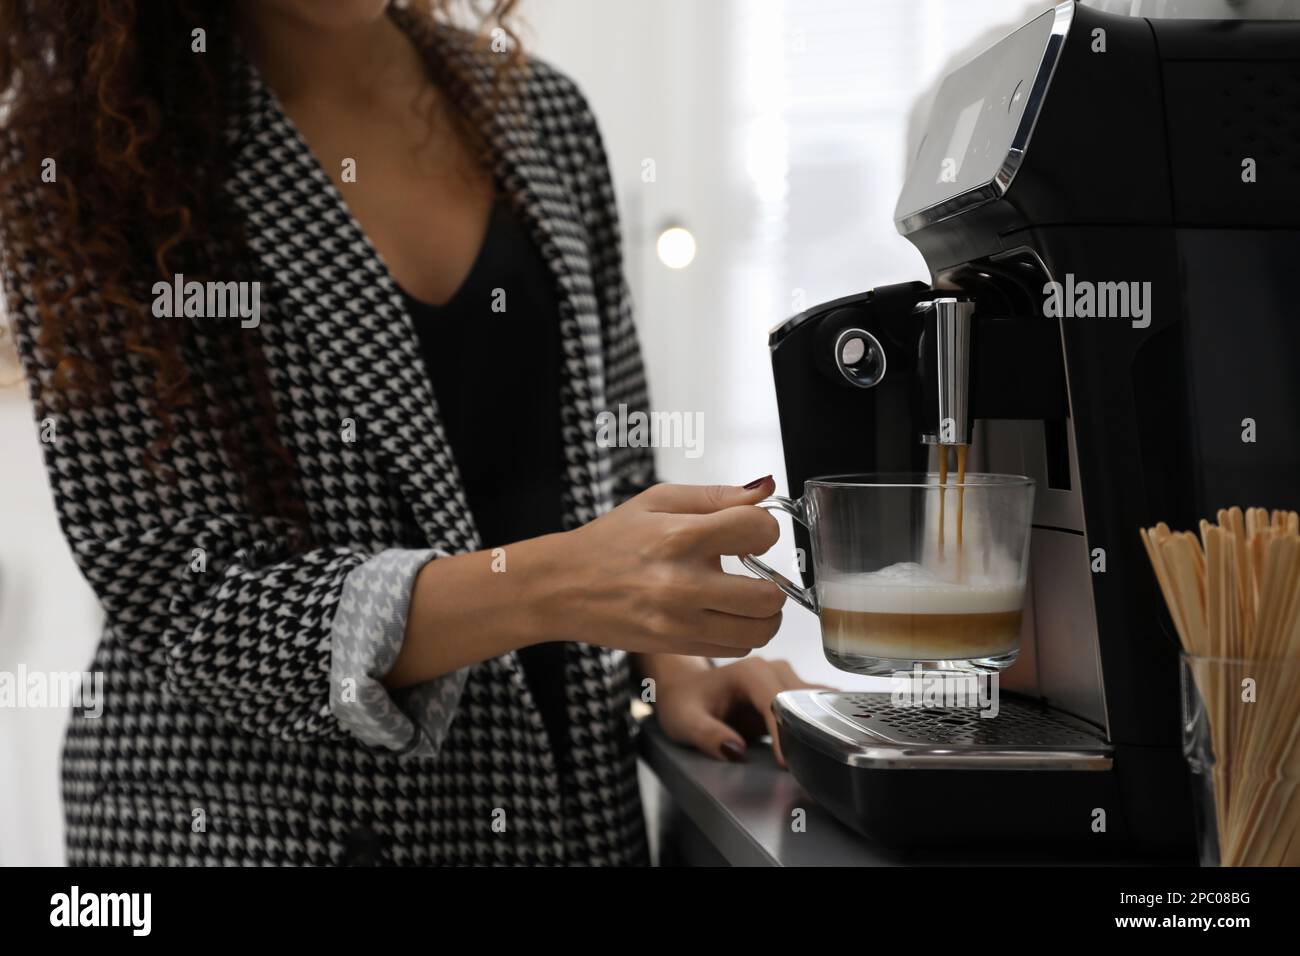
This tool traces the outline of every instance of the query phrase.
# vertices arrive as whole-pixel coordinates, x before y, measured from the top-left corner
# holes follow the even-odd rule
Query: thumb
[[[775,491],[775,480],[769,475],[742,486],[665,484],[655,485],[639,496],[647,511],[678,514],[708,514],[737,506],[757,504]]]

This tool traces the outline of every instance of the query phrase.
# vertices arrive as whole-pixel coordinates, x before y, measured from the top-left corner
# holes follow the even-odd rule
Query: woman
[[[0,1],[0,102],[7,102],[0,176],[5,288],[43,433],[53,493],[70,546],[107,612],[94,668],[106,676],[104,717],[72,719],[63,756],[67,838],[71,863],[642,863],[646,853],[627,706],[631,666],[670,737],[733,760],[770,719],[771,696],[800,682],[787,665],[753,660],[713,669],[707,658],[743,656],[775,634],[783,595],[767,582],[722,573],[719,555],[763,551],[776,540],[775,522],[754,505],[773,490],[770,477],[741,487],[653,486],[649,450],[600,446],[594,425],[601,410],[646,406],[643,372],[625,291],[611,184],[595,119],[570,80],[493,38],[487,46],[444,24],[444,2],[388,10],[383,0],[138,4],[133,0]],[[501,23],[514,3],[503,0],[489,19]]]

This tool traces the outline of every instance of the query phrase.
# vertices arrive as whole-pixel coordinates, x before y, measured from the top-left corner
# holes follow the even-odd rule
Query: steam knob
[[[887,365],[885,351],[874,335],[860,328],[845,328],[836,338],[834,346],[834,361],[839,372],[850,384],[860,388],[871,388],[879,384],[885,376]]]

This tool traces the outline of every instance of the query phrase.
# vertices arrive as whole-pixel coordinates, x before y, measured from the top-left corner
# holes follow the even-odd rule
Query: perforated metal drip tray
[[[978,708],[898,706],[888,693],[845,693],[818,691],[788,691],[778,695],[773,705],[782,729],[782,741],[809,746],[851,767],[878,768],[1061,770],[1110,770],[1113,750],[1096,728],[1069,715],[1024,698],[1002,694],[995,717],[982,716]]]

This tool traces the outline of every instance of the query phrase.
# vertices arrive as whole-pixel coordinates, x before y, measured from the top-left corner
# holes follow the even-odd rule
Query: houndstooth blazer
[[[571,759],[560,767],[515,655],[507,654],[402,694],[390,694],[380,682],[400,647],[412,581],[425,562],[479,547],[417,342],[397,287],[337,191],[254,68],[232,50],[236,106],[228,134],[232,163],[226,189],[242,221],[262,299],[260,333],[282,440],[294,459],[313,537],[312,551],[290,549],[287,522],[248,514],[219,435],[197,411],[182,410],[163,460],[176,482],[162,480],[146,465],[146,446],[158,433],[149,369],[123,350],[131,375],[90,409],[55,411],[51,363],[37,340],[39,318],[26,290],[35,271],[29,250],[10,248],[4,263],[5,288],[38,419],[53,419],[56,438],[44,446],[54,499],[75,558],[103,604],[107,621],[92,667],[104,674],[104,711],[98,720],[73,713],[63,756],[68,855],[73,864],[636,864],[646,857],[632,740],[626,656],[592,644],[566,644]],[[499,105],[489,110],[493,64],[458,31],[418,24],[395,14],[429,56],[455,67],[463,97],[493,150],[496,180],[526,223],[555,276],[564,356],[560,402],[568,484],[563,503],[567,527],[580,526],[654,479],[648,450],[599,447],[595,439],[597,413],[607,408],[646,406],[645,383],[622,271],[616,208],[601,137],[583,97],[570,80],[538,60]],[[196,318],[190,360],[201,386],[219,376],[242,377]],[[117,325],[108,311],[99,320],[110,343]]]

